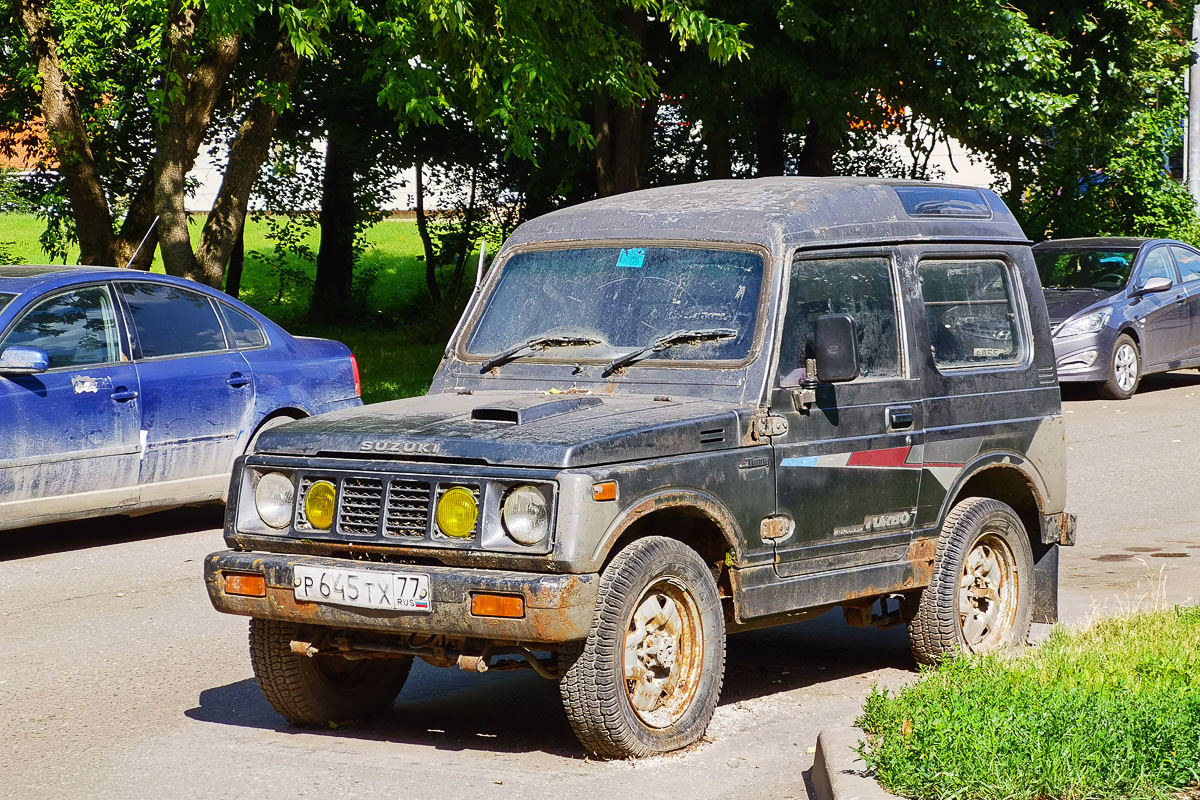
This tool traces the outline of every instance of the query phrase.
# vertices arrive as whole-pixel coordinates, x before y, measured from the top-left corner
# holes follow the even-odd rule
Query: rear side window
[[[1023,348],[1010,269],[1001,261],[967,261],[926,261],[919,266],[920,283],[935,364],[939,367],[949,368],[1011,363],[1020,359]]]
[[[1172,245],[1171,250],[1177,265],[1180,272],[1182,281],[1186,282],[1200,279],[1200,256],[1192,251]],[[4,304],[0,299],[0,308]]]
[[[793,264],[787,314],[781,345],[779,374],[782,386],[797,385],[803,380],[805,361],[815,355],[816,318],[826,314],[848,314],[854,319],[857,336],[861,378],[897,377],[901,374],[897,316],[889,262],[883,258],[845,258],[841,259],[798,260]]]
[[[247,349],[265,346],[266,342],[265,334],[255,321],[245,314],[222,303],[220,306],[235,345],[239,348]]]
[[[205,295],[166,284],[142,283],[121,283],[120,287],[132,314],[143,357],[148,358],[225,350],[227,346],[223,330],[212,302]]]
[[[45,351],[49,357],[49,368],[85,366],[121,361],[118,329],[112,299],[106,286],[94,286],[58,294],[40,302],[24,314],[0,345],[0,351],[12,347],[36,348]]]

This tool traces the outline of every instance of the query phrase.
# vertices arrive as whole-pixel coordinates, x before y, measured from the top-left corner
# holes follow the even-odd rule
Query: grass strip
[[[875,687],[858,723],[869,734],[861,755],[887,790],[911,798],[1043,799],[1170,798],[1200,783],[1200,607],[1180,607],[1098,621],[1086,630],[1071,632],[1059,626],[1041,646],[1016,656],[961,657],[926,672],[919,681],[895,693]]]

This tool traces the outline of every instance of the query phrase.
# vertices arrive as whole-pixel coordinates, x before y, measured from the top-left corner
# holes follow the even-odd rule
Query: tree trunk
[[[319,217],[320,231],[320,244],[317,258],[316,277],[309,315],[310,320],[326,322],[338,321],[351,313],[354,260],[353,246],[354,242],[355,207],[353,154],[347,146],[344,129],[337,125],[331,125],[328,132],[322,189],[322,203]]]
[[[415,201],[417,228],[423,245],[426,264],[426,284],[432,300],[435,305],[440,305],[442,301],[442,294],[437,281],[436,260],[424,208],[424,191],[423,162],[418,161],[415,166],[415,180],[416,184]]]
[[[461,242],[457,253],[453,279],[454,283],[453,297],[456,304],[460,295],[467,257],[470,252],[475,233],[475,226],[477,215],[478,168],[472,167],[470,171],[471,175],[469,197],[463,225]]]
[[[229,268],[226,279],[225,292],[235,298],[239,297],[241,279],[243,274],[245,253],[244,242],[245,219],[239,229],[230,258]]]
[[[757,105],[758,124],[757,129],[757,165],[756,176],[784,176],[786,167],[786,154],[785,133],[782,121],[786,95],[782,90],[775,88],[760,96]]]
[[[809,176],[829,176],[834,174],[833,160],[837,150],[837,145],[826,138],[818,123],[811,119],[807,123],[805,133],[805,144],[800,156],[797,167],[798,174]]]
[[[595,102],[595,162],[597,186],[600,197],[609,196],[642,188],[644,180],[643,166],[646,160],[644,149],[649,146],[647,141],[644,145],[644,108],[641,104],[630,106],[617,106],[605,91],[600,93]]]
[[[702,137],[704,141],[707,160],[707,176],[711,179],[732,179],[732,163],[733,157],[728,120],[723,112],[717,111],[709,118],[702,121]]]
[[[215,287],[222,286],[225,270],[237,231],[244,223],[249,196],[267,153],[280,113],[280,102],[272,103],[260,95],[254,101],[231,147],[226,172],[212,210],[204,227],[195,259],[196,274],[187,276]],[[301,65],[300,59],[291,46],[289,35],[285,31],[277,42],[264,78],[267,86],[281,89],[285,98],[296,78]]]
[[[44,0],[16,0],[14,9],[25,31],[38,68],[38,73],[42,83],[41,109],[60,173],[64,180],[80,244],[80,263],[94,265],[114,265],[112,216],[74,92],[64,75],[58,53],[58,43],[49,18],[49,12]]]

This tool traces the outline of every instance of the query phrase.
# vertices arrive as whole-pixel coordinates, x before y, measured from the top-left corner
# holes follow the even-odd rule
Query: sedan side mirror
[[[847,314],[825,314],[816,319],[816,364],[817,380],[829,383],[850,381],[859,376],[859,363],[857,351],[857,339],[854,318]]]
[[[1135,296],[1141,296],[1146,294],[1163,292],[1172,288],[1173,283],[1169,278],[1158,276],[1147,279],[1149,280],[1135,291]]]
[[[0,375],[21,375],[42,373],[49,369],[49,356],[45,351],[36,348],[18,347],[11,347],[4,350],[0,357]]]

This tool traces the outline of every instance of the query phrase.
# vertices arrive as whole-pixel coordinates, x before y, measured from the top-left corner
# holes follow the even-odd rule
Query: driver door
[[[777,387],[773,394],[771,412],[788,420],[787,433],[772,438],[777,479],[777,514],[790,517],[794,524],[792,535],[774,540],[777,573],[782,577],[901,558],[909,545],[915,522],[922,468],[923,412],[919,380],[909,377],[898,310],[894,262],[887,254],[838,258],[798,259],[792,265],[789,296],[781,344]],[[818,384],[815,403],[803,410],[796,407],[797,390],[806,377],[806,361],[815,351],[815,321],[820,315],[846,313],[855,320],[861,375],[850,382]]]
[[[1190,315],[1187,303],[1187,290],[1180,282],[1167,246],[1159,246],[1150,250],[1145,256],[1131,284],[1136,290],[1144,286],[1153,277],[1163,277],[1173,282],[1172,288],[1162,292],[1145,294],[1131,302],[1131,310],[1136,318],[1142,342],[1143,371],[1184,359],[1190,346]]]

